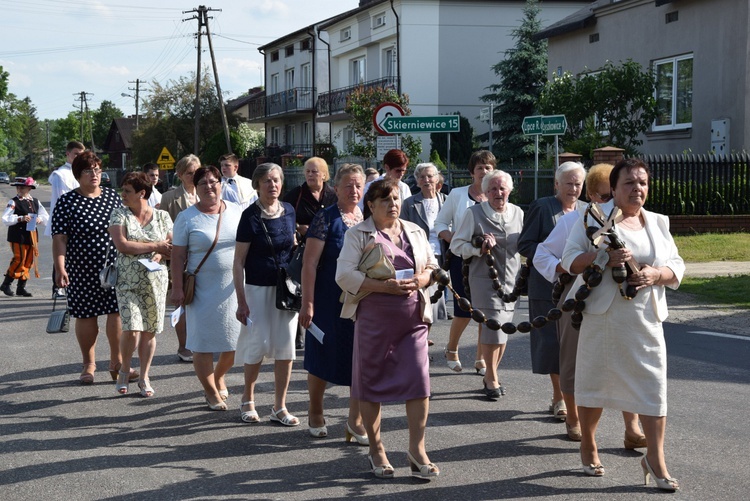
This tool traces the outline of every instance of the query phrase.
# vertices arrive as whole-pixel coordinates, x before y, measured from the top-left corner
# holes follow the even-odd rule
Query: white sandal
[[[299,419],[289,413],[285,407],[275,411],[272,406],[271,411],[270,421],[277,422],[285,426],[292,427],[300,425]],[[280,413],[286,413],[281,419],[279,416]]]
[[[254,401],[248,401],[246,402],[242,402],[240,407],[241,415],[241,420],[246,423],[250,423],[251,424],[260,422],[259,413],[254,409],[247,411],[243,411],[242,407],[246,406],[254,405]]]
[[[562,421],[566,421],[567,413],[567,409],[564,400],[559,400],[561,401],[553,402],[550,409],[554,417]]]
[[[455,372],[462,372],[462,365],[460,360],[447,360],[447,354],[458,355],[458,351],[451,351],[446,348],[444,350],[444,356],[447,361],[447,365],[449,369]]]

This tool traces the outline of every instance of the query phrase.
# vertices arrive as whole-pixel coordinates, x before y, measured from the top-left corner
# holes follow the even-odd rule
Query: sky
[[[163,0],[147,2],[139,0],[76,0],[0,0],[0,65],[9,75],[9,91],[21,99],[29,96],[41,120],[63,118],[80,106],[79,94],[86,91],[89,109],[96,109],[105,100],[111,101],[128,116],[135,114],[135,99],[120,94],[135,95],[135,80],[150,82],[155,79],[162,85],[196,71],[198,19],[187,20],[196,15],[192,11],[202,4],[213,9],[208,22],[212,37],[221,88],[227,101],[263,83],[263,56],[256,49],[294,31],[357,7],[359,0],[235,0],[216,3]],[[211,69],[208,43],[204,35],[202,65]],[[141,91],[148,92],[148,85],[141,85]]]

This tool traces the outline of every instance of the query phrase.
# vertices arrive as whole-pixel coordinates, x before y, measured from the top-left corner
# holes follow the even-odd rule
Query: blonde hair
[[[189,166],[194,165],[200,168],[201,164],[200,160],[195,154],[190,154],[183,157],[176,163],[175,167],[175,171],[176,175],[181,176],[186,171]]]
[[[314,164],[322,174],[322,179],[324,183],[330,180],[330,172],[329,167],[327,163],[323,158],[317,157],[311,157],[304,162],[304,167],[307,168],[309,164]]]
[[[597,195],[596,189],[599,184],[604,182],[609,186],[610,179],[610,174],[614,166],[612,164],[604,163],[594,165],[590,168],[586,176],[586,193],[588,198],[591,199],[592,195]]]

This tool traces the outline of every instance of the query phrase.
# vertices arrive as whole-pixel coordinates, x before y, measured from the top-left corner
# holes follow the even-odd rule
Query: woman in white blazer
[[[592,290],[584,309],[577,354],[575,393],[581,426],[581,457],[585,474],[602,477],[604,470],[599,458],[595,437],[596,428],[604,407],[639,413],[647,443],[647,452],[641,463],[646,483],[652,474],[659,489],[678,490],[679,484],[668,472],[663,451],[667,411],[666,378],[666,348],[662,324],[668,315],[664,287],[677,288],[686,269],[669,232],[669,219],[665,216],[643,210],[648,193],[649,169],[641,160],[627,159],[617,163],[609,177],[615,204],[622,212],[622,218],[616,225],[616,233],[626,245],[621,249],[594,247],[586,235],[584,225],[576,225],[565,248],[561,265],[577,275],[593,264],[604,270],[601,284]],[[632,273],[621,287],[613,280],[611,270],[633,259],[639,271]],[[625,298],[627,285],[632,285],[637,291],[635,298]],[[578,289],[574,285],[571,295]]]

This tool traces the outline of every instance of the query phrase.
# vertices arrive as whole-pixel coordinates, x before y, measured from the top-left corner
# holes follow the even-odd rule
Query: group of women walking
[[[668,230],[668,218],[644,210],[650,174],[645,163],[627,159],[614,166],[595,166],[588,174],[579,163],[565,162],[555,173],[555,195],[534,201],[526,213],[509,201],[514,179],[499,169],[491,152],[479,151],[470,160],[471,185],[453,190],[445,200],[436,189],[438,171],[433,164],[419,164],[415,173],[421,193],[402,201],[397,181],[386,177],[371,183],[364,198],[364,214],[359,208],[366,176],[361,166],[347,163],[336,171],[332,188],[327,187],[327,164],[314,157],[306,164],[306,182],[282,201],[283,169],[272,162],[257,166],[251,181],[259,198],[245,210],[221,199],[221,174],[215,166],[200,167],[196,156],[177,164],[183,192],[163,196],[164,211],[147,206],[151,185],[145,174],[128,173],[122,181],[122,196],[100,185],[100,160],[86,151],[73,161],[73,172],[81,187],[61,197],[51,219],[58,286],[68,287],[70,308],[83,358],[82,385],[94,382],[97,317],[106,314],[111,372],[118,394],[128,394],[130,381],[137,381],[140,394],[148,398],[156,393],[148,378],[157,334],[162,331],[168,279],[164,261],[171,260],[172,282],[171,303],[184,308],[186,340],[208,409],[227,410],[226,374],[236,362],[244,367],[244,388],[239,409],[241,422],[258,423],[256,383],[264,358],[274,359],[274,396],[269,419],[287,427],[301,424],[286,406],[298,324],[306,330],[304,367],[308,372],[308,431],[314,439],[329,436],[323,402],[328,383],[351,387],[345,439],[368,447],[371,472],[379,478],[394,477],[381,431],[381,404],[394,401],[405,401],[409,435],[406,449],[412,475],[429,479],[441,473],[426,453],[425,436],[430,394],[428,330],[436,313],[429,297],[436,291],[433,271],[441,265],[450,269],[453,288],[499,325],[513,322],[516,305],[514,286],[524,258],[531,267],[528,286],[530,317],[543,316],[569,298],[592,272],[600,276],[586,301],[579,334],[567,312],[558,322],[530,331],[532,371],[550,376],[552,395],[549,411],[566,424],[567,437],[580,443],[584,473],[599,477],[605,473],[594,437],[603,406],[621,410],[625,419],[625,448],[648,447],[642,465],[646,482],[653,475],[659,488],[675,491],[679,483],[668,474],[663,451],[666,420],[666,354],[661,323],[667,315],[664,287],[678,287],[685,268]],[[480,323],[474,369],[483,377],[483,393],[492,401],[508,392],[498,372],[509,334]],[[300,312],[277,307],[277,278],[305,234]],[[585,180],[588,197],[614,219],[622,245],[594,244],[582,222],[585,205],[579,199]],[[457,306],[444,353],[451,372],[463,370],[457,346],[471,317]],[[99,272],[117,252],[117,286],[105,289],[99,282]],[[552,283],[562,275],[572,275],[557,305],[552,301]],[[196,281],[192,301],[187,301],[183,291],[183,271]],[[622,285],[609,271],[625,265],[631,267]],[[137,346],[140,372],[130,366]]]

